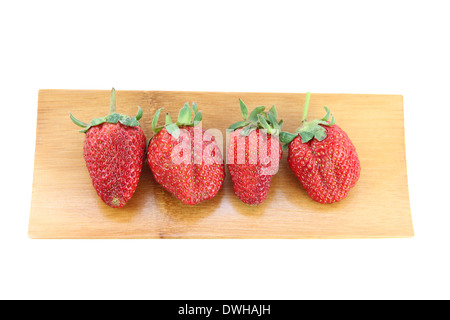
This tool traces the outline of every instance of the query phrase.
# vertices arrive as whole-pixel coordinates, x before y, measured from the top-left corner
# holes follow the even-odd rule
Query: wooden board
[[[273,180],[269,195],[264,203],[256,207],[243,204],[234,194],[229,175],[217,197],[194,206],[185,206],[156,183],[147,164],[145,164],[136,193],[123,209],[111,209],[102,202],[93,188],[82,154],[84,136],[69,119],[69,111],[85,122],[108,113],[110,91],[60,90],[39,90],[33,190],[28,234],[32,238],[367,238],[412,237],[413,231],[409,201],[404,138],[403,97],[398,95],[311,94],[309,119],[324,116],[324,104],[331,109],[338,123],[350,136],[358,152],[362,169],[360,179],[347,198],[338,203],[323,205],[311,200],[287,165],[285,152],[281,161],[280,170]],[[140,122],[147,138],[151,137],[151,120],[155,111],[162,106],[174,116],[185,102],[197,102],[203,113],[203,128],[219,128],[225,134],[226,127],[240,119],[239,98],[243,99],[251,110],[257,105],[276,106],[280,118],[284,119],[284,129],[293,132],[300,124],[305,94],[277,93],[170,92],[165,91],[117,91],[117,111],[124,114],[135,115],[139,104],[145,112]]]

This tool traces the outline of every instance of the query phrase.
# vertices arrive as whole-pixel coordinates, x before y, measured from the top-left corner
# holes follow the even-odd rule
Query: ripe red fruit
[[[130,200],[136,190],[142,169],[145,151],[146,138],[140,126],[138,121],[142,116],[142,110],[140,106],[137,116],[131,118],[127,116],[116,113],[116,104],[115,91],[113,87],[111,94],[111,100],[110,113],[107,117],[93,119],[89,124],[79,121],[70,114],[70,117],[75,124],[84,128],[81,132],[86,133],[84,147],[84,158],[95,189],[102,200],[109,206],[116,208],[121,208]]]
[[[295,134],[283,132],[280,134],[281,142],[288,144],[289,153],[288,156],[288,164],[312,199],[321,203],[331,203],[339,201],[346,197],[350,189],[355,185],[359,178],[361,169],[356,150],[347,134],[339,127],[335,123],[334,118],[327,107],[324,109],[328,112],[324,118],[310,121],[306,121],[309,105],[310,92],[307,95],[303,117],[302,126],[296,130]],[[332,120],[328,121],[331,114]]]
[[[228,128],[228,132],[232,132],[230,136],[230,145],[227,151],[227,165],[232,179],[234,192],[239,198],[243,202],[250,205],[257,205],[263,202],[267,197],[273,175],[278,171],[280,161],[282,154],[282,149],[278,137],[282,122],[277,122],[277,113],[274,105],[269,112],[264,112],[265,107],[261,106],[254,109],[247,120],[248,111],[246,106],[242,100],[240,100],[241,110],[243,120],[232,125]]]
[[[152,130],[156,135],[150,140],[147,153],[147,159],[156,181],[177,198],[185,204],[192,205],[213,198],[221,188],[225,177],[225,172],[222,155],[214,137],[203,130],[199,124],[203,118],[195,103],[193,105],[194,117],[193,121],[190,105],[186,103],[179,113],[177,122],[173,123],[170,117],[167,113],[165,126],[156,127],[161,108],[155,114],[152,124]]]

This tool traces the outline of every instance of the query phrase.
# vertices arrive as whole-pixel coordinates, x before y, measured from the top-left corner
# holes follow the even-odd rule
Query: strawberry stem
[[[306,122],[309,109],[310,94],[312,93],[308,92],[307,91],[306,98],[303,112],[302,123]]]
[[[114,88],[112,88],[110,100],[110,114],[115,113],[116,111],[116,93]]]

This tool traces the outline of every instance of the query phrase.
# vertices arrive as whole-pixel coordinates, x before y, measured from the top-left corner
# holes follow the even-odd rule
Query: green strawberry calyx
[[[180,127],[185,126],[194,126],[202,121],[202,112],[198,110],[198,106],[194,101],[192,104],[192,111],[188,102],[186,102],[179,112],[177,121],[174,124],[169,113],[166,113],[164,126],[157,126],[158,121],[160,113],[163,108],[158,109],[155,114],[152,121],[152,130],[154,134],[158,133],[164,128],[166,128],[167,132],[173,136],[176,140],[180,134]]]
[[[117,124],[115,123],[119,122],[124,125],[133,127],[135,126],[139,126],[138,120],[142,119],[143,111],[138,105],[138,114],[134,117],[128,117],[130,116],[120,114],[116,112],[116,92],[114,88],[112,88],[110,102],[110,112],[107,116],[93,119],[89,124],[81,121],[77,119],[70,113],[70,119],[77,125],[84,129],[79,131],[85,133],[92,127],[105,123]]]
[[[240,135],[244,136],[248,136],[251,132],[257,129],[264,129],[267,133],[275,136],[279,136],[283,122],[283,120],[278,121],[276,107],[274,106],[267,112],[265,112],[265,106],[259,106],[252,110],[252,112],[248,115],[248,109],[242,99],[239,99],[240,103],[240,107],[243,120],[235,123],[230,126],[227,130],[228,132],[232,132],[240,128],[242,128]]]
[[[315,138],[319,141],[325,140],[326,136],[326,129],[322,126],[333,126],[335,123],[335,119],[328,108],[325,106],[326,115],[321,119],[315,119],[307,122],[307,116],[309,108],[310,92],[308,92],[306,96],[305,104],[303,112],[302,124],[294,133],[284,132],[280,132],[280,141],[284,144],[282,148],[286,149],[289,143],[293,140],[299,135],[301,136],[302,143],[306,143]],[[330,117],[331,115],[331,121],[328,121]]]

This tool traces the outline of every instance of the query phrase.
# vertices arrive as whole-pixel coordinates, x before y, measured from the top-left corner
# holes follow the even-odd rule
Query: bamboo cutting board
[[[268,197],[264,203],[256,207],[245,205],[234,195],[229,174],[216,197],[195,206],[185,206],[156,183],[146,162],[135,195],[123,209],[114,209],[105,205],[95,192],[82,155],[84,136],[69,118],[69,111],[81,120],[87,122],[94,118],[108,114],[110,91],[58,90],[39,90],[33,190],[29,226],[30,238],[381,238],[414,236],[409,202],[404,139],[403,98],[397,95],[312,94],[308,119],[321,118],[324,114],[323,106],[328,106],[336,117],[336,123],[347,132],[356,147],[362,167],[360,179],[347,198],[340,202],[326,205],[311,200],[287,165],[287,151],[283,156],[278,174],[274,177]],[[151,137],[151,120],[156,110],[162,106],[175,118],[185,102],[197,102],[203,114],[203,129],[216,128],[221,130],[225,146],[225,130],[230,124],[240,120],[239,98],[243,99],[250,110],[259,105],[276,105],[280,119],[284,119],[283,130],[292,132],[300,125],[305,94],[141,91],[117,91],[117,112],[134,116],[139,104],[145,113],[140,121],[147,138]]]

